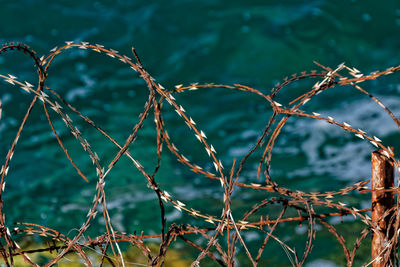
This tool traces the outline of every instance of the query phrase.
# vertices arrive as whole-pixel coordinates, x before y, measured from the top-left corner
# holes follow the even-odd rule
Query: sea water
[[[374,1],[186,1],[23,1],[3,1],[0,11],[0,42],[23,42],[33,48],[40,56],[66,41],[98,43],[133,58],[131,47],[135,48],[146,70],[168,90],[179,84],[188,85],[192,83],[244,84],[268,94],[275,84],[294,73],[320,69],[313,61],[334,68],[343,61],[365,74],[399,64],[400,3],[394,0],[379,4]],[[8,225],[18,221],[34,222],[54,228],[71,237],[76,233],[90,208],[96,184],[95,170],[88,156],[56,115],[51,114],[56,129],[73,159],[89,178],[89,184],[80,178],[57,143],[41,106],[36,105],[23,132],[11,164],[4,195],[4,209]],[[334,191],[359,181],[367,180],[370,174],[369,155],[374,149],[368,143],[354,138],[340,129],[320,121],[292,118],[284,129],[273,151],[271,176],[281,185],[293,190],[312,191]],[[148,89],[136,73],[116,60],[87,51],[71,49],[56,58],[50,68],[47,84],[121,143],[129,136],[148,97]],[[223,89],[205,89],[177,95],[177,100],[205,133],[228,171],[234,159],[239,160],[252,148],[271,115],[271,107],[266,101],[254,95]],[[109,175],[106,187],[108,208],[115,230],[151,234],[160,232],[159,214],[156,196],[146,185],[148,181],[123,157]],[[338,87],[318,96],[307,105],[307,110],[334,117],[338,122],[344,121],[382,139],[384,144],[400,149],[396,126],[377,104],[351,87]],[[164,147],[161,168],[156,177],[160,186],[191,207],[215,216],[222,207],[222,192],[219,183],[194,174],[184,166]],[[1,82],[0,98],[4,107],[0,125],[0,150],[4,158],[32,97],[9,85]],[[173,109],[164,106],[163,113],[166,128],[177,147],[192,161],[208,169],[212,168],[206,153]],[[130,150],[147,170],[152,170],[157,163],[155,126],[150,117]],[[344,257],[337,242],[327,231],[320,230],[308,264],[344,265]],[[384,102],[397,117],[400,112],[399,81],[395,75],[361,84]],[[26,56],[12,53],[0,56],[0,74],[11,74],[36,85],[37,77],[32,61]],[[102,164],[107,165],[118,151],[112,143],[75,116],[77,125],[99,156]],[[238,188],[233,194],[236,216],[269,195]],[[300,249],[304,249],[306,225],[287,224],[278,231],[279,237]],[[284,104],[310,89],[313,81],[300,81],[282,91],[277,100]],[[271,264],[286,266],[291,264],[278,244],[265,252]],[[197,224],[191,217],[167,205],[167,222]],[[240,178],[244,182],[259,182],[256,178],[257,159],[251,159]],[[94,235],[104,232],[104,224],[100,215],[88,232]],[[249,231],[243,236],[249,243],[263,240],[257,233]],[[363,208],[369,207],[368,198],[350,198]],[[266,209],[262,215],[277,216],[275,209]],[[342,222],[331,219],[332,223],[340,229]]]

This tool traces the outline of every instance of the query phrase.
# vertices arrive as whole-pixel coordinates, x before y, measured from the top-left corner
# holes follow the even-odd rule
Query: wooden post
[[[380,253],[385,247],[387,243],[393,236],[393,231],[387,232],[391,215],[386,212],[394,206],[394,195],[392,192],[376,191],[372,191],[372,221],[376,223],[379,227],[377,231],[373,231],[372,238],[372,259],[378,258],[373,262],[372,267],[381,267],[394,266],[394,254],[392,249],[389,257],[387,251]],[[372,169],[371,184],[372,190],[393,188],[394,184],[394,166],[392,160],[383,155],[381,150],[371,153],[371,163]]]

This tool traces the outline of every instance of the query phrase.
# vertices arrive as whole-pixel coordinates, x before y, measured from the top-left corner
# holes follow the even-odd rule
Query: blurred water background
[[[68,41],[98,43],[132,57],[130,50],[134,45],[147,71],[168,89],[177,84],[202,83],[245,84],[267,93],[275,84],[291,74],[318,68],[313,59],[332,68],[343,62],[366,73],[399,64],[400,30],[400,2],[393,0],[378,4],[373,0],[252,1],[213,0],[195,1],[176,0],[166,1],[66,1],[23,0],[19,1],[0,1],[0,42],[24,42],[41,54]],[[73,158],[90,178],[90,183],[85,183],[70,165],[52,134],[47,121],[38,105],[22,135],[11,165],[6,188],[4,207],[9,225],[16,221],[28,221],[46,225],[73,236],[89,209],[95,188],[95,171],[87,155],[56,116],[55,125]],[[355,182],[368,179],[370,174],[369,155],[374,149],[367,143],[360,141],[328,124],[304,119],[289,121],[274,151],[271,171],[275,180],[289,188],[307,191],[334,191]],[[49,71],[48,86],[55,90],[106,130],[122,143],[130,132],[146,100],[148,91],[136,74],[123,64],[104,56],[80,50],[70,50],[56,59]],[[255,142],[271,114],[270,106],[255,96],[213,88],[180,95],[176,98],[208,136],[226,166],[231,165],[233,158],[242,158]],[[123,158],[111,174],[107,183],[108,204],[115,227],[118,231],[153,233],[159,232],[159,217],[155,193],[147,188],[145,179]],[[319,96],[309,103],[308,109],[364,129],[399,150],[400,144],[395,124],[370,100],[349,87],[339,87]],[[212,214],[221,207],[222,193],[218,183],[193,174],[179,164],[171,153],[166,152],[157,179],[162,187],[192,207]],[[0,127],[0,152],[5,155],[31,97],[2,82],[0,94],[4,109]],[[201,166],[211,168],[205,153],[173,110],[166,108],[164,115],[168,131],[180,150]],[[321,228],[308,266],[327,266],[344,265],[344,257],[337,242]],[[363,84],[398,116],[400,112],[400,84],[397,74]],[[21,55],[9,53],[0,57],[0,74],[10,73],[32,83],[37,82],[31,60]],[[148,122],[131,150],[147,169],[155,164],[155,126]],[[112,159],[117,150],[100,135],[81,122],[80,128],[105,165]],[[233,195],[237,213],[265,198],[265,194],[237,189]],[[284,225],[280,231],[280,237],[302,248],[306,226]],[[287,88],[277,101],[284,103],[310,89],[314,82],[300,82]],[[266,254],[266,262],[278,266],[287,266],[291,263],[276,243]],[[191,218],[167,206],[168,221],[191,222]],[[255,182],[255,160],[243,173],[242,181]],[[98,224],[90,228],[93,233],[105,231],[100,215]],[[250,231],[245,237],[250,242],[262,239]],[[357,198],[360,207],[368,207],[368,199]],[[330,221],[340,228],[340,221]],[[343,231],[349,228],[345,219]]]

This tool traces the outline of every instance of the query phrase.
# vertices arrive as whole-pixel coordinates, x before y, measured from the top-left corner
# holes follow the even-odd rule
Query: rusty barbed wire
[[[336,191],[320,192],[293,191],[276,182],[269,173],[274,145],[283,128],[291,117],[304,117],[332,124],[380,149],[383,155],[393,160],[396,172],[400,173],[400,162],[395,159],[393,149],[386,145],[377,137],[368,135],[365,130],[354,128],[346,122],[339,122],[329,116],[325,117],[315,112],[308,113],[302,109],[313,97],[331,88],[348,85],[366,95],[388,114],[399,128],[400,122],[380,100],[361,87],[360,83],[394,73],[400,69],[400,65],[365,75],[355,68],[342,63],[334,69],[316,63],[322,70],[294,74],[276,85],[269,95],[249,86],[238,84],[229,85],[208,83],[204,84],[177,85],[173,90],[166,89],[151,76],[143,66],[136,52],[132,47],[134,60],[116,51],[97,44],[66,42],[65,45],[51,49],[48,55],[40,58],[29,46],[19,43],[4,44],[0,49],[0,55],[14,51],[26,54],[33,60],[38,76],[38,82],[21,81],[12,74],[0,74],[2,80],[30,94],[32,98],[1,168],[0,195],[0,252],[5,266],[14,266],[15,257],[22,257],[27,264],[38,266],[28,255],[44,252],[55,252],[56,256],[43,266],[52,266],[69,254],[77,254],[86,266],[94,266],[92,260],[87,254],[90,249],[99,251],[99,265],[128,266],[129,262],[125,260],[119,244],[125,243],[138,248],[145,257],[149,266],[163,266],[169,247],[179,239],[200,252],[191,266],[198,266],[205,257],[222,266],[234,266],[239,246],[252,265],[257,267],[271,239],[277,242],[284,250],[293,266],[302,266],[310,255],[316,235],[315,225],[317,221],[328,230],[343,249],[347,266],[353,266],[357,250],[368,235],[379,229],[367,213],[372,209],[358,209],[354,206],[342,203],[337,197],[355,192],[370,193],[371,189],[367,187],[369,178]],[[17,222],[15,228],[7,224],[3,206],[3,196],[6,191],[6,177],[22,131],[35,105],[42,105],[51,130],[68,160],[82,179],[89,180],[72,159],[55,129],[49,111],[57,114],[90,158],[96,170],[97,181],[96,192],[86,218],[73,238],[47,226],[26,222]],[[46,84],[48,73],[54,59],[68,49],[82,49],[104,54],[127,65],[144,81],[148,89],[148,98],[135,126],[124,143],[120,143]],[[272,114],[255,144],[240,161],[233,160],[230,170],[226,171],[214,147],[207,138],[206,134],[187,113],[184,107],[177,101],[173,95],[214,88],[242,91],[257,96],[270,105]],[[157,196],[160,215],[161,233],[150,235],[118,232],[114,230],[107,207],[106,181],[107,177],[121,157],[127,157],[147,180],[149,186]],[[221,216],[209,215],[206,210],[197,210],[160,187],[155,178],[162,163],[162,149],[164,144],[176,158],[187,169],[208,179],[219,181],[223,190]],[[163,117],[163,104],[172,107],[204,148],[216,171],[210,171],[190,161],[189,156],[181,153],[166,129]],[[157,135],[157,162],[152,172],[146,171],[142,164],[129,152],[129,146],[134,143],[148,116],[153,116]],[[69,116],[67,112],[73,112],[110,141],[118,150],[108,165],[101,165],[99,157]],[[302,254],[275,234],[277,226],[281,223],[305,222],[309,225]],[[237,187],[265,192],[265,198],[240,216],[232,215],[231,195]],[[350,247],[346,240],[326,218],[337,216],[341,218],[350,215],[366,224],[358,239]],[[283,105],[276,101],[277,96],[289,85],[304,79],[316,79],[314,86],[305,93]],[[380,257],[388,259],[391,252],[396,250],[399,231],[398,186],[386,190],[398,194],[394,210],[390,212],[393,237],[387,244]],[[207,223],[210,227],[201,227],[197,225],[182,225],[167,221],[165,214],[165,205],[171,205],[179,211],[190,215],[203,224]],[[258,164],[256,178],[258,183],[239,183],[239,177],[249,158],[256,151],[262,152]],[[24,249],[17,242],[15,237],[38,235],[52,240],[41,249]],[[99,236],[82,241],[84,234],[100,210],[107,230]],[[242,236],[246,230],[258,231],[264,238],[256,253],[251,251]],[[146,241],[155,238],[159,239],[158,252],[152,252]],[[279,207],[280,212],[263,214],[264,207]],[[205,247],[190,237],[194,235],[206,241]],[[330,208],[330,212],[316,212],[316,207]],[[370,259],[366,266],[379,259]],[[0,113],[3,108],[0,104]]]

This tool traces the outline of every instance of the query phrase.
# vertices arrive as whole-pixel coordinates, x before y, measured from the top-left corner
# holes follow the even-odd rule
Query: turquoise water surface
[[[0,42],[24,42],[41,55],[67,41],[98,43],[131,57],[131,46],[135,47],[146,70],[167,89],[179,84],[202,83],[245,84],[267,93],[286,76],[318,68],[313,61],[332,67],[344,62],[366,73],[399,64],[400,30],[400,1],[387,1],[378,4],[374,1],[183,1],[24,1],[3,2],[0,11]],[[78,176],[59,147],[39,106],[34,109],[31,118],[22,135],[10,168],[4,198],[7,222],[28,221],[49,226],[72,236],[81,225],[91,204],[96,184],[95,172],[90,160],[59,118],[54,117],[54,124],[72,157],[87,174],[90,182],[86,183]],[[313,191],[334,191],[359,181],[370,179],[369,154],[374,150],[371,146],[330,125],[317,121],[298,119],[289,122],[275,148],[271,172],[276,181],[294,190]],[[47,84],[122,143],[128,136],[147,98],[148,92],[141,79],[125,65],[107,57],[79,50],[69,50],[56,59],[49,71]],[[246,94],[219,89],[207,89],[180,95],[176,97],[212,142],[225,166],[231,166],[233,158],[240,159],[250,150],[271,115],[271,107],[260,98]],[[118,231],[154,233],[160,232],[156,195],[147,188],[145,178],[123,158],[108,177],[107,187],[109,212]],[[397,128],[387,115],[379,110],[376,104],[348,87],[341,87],[316,98],[309,106],[310,110],[331,116],[377,136],[386,144],[400,149]],[[222,195],[219,183],[195,175],[179,164],[171,153],[165,152],[157,179],[163,188],[192,207],[212,214],[220,210]],[[5,156],[31,98],[8,84],[1,83],[0,97],[4,108],[0,126],[0,153]],[[209,167],[204,150],[172,109],[165,107],[164,119],[171,138],[191,160]],[[344,257],[336,241],[322,229],[309,260],[309,267],[323,263],[327,266],[344,265]],[[398,116],[400,112],[399,77],[395,74],[363,85],[379,98]],[[154,123],[148,121],[130,151],[148,169],[155,167],[156,159]],[[0,74],[11,74],[35,84],[37,78],[31,61],[23,55],[8,53],[0,57]],[[104,164],[110,162],[117,151],[113,145],[77,118],[73,118]],[[267,196],[252,191],[236,190],[233,196],[238,214]],[[287,224],[278,231],[283,239],[304,247],[304,227]],[[277,100],[283,103],[309,90],[313,83],[302,81],[288,88]],[[276,243],[266,254],[273,266],[287,266],[291,263]],[[191,217],[167,206],[167,221],[196,223]],[[255,182],[255,158],[243,173],[242,181]],[[357,223],[331,221],[346,233],[349,224],[357,230]],[[93,236],[104,231],[101,215],[96,226],[89,230]],[[369,206],[368,197],[350,198],[364,208]],[[250,242],[263,240],[250,232],[246,238]],[[360,257],[360,262],[369,258]]]

